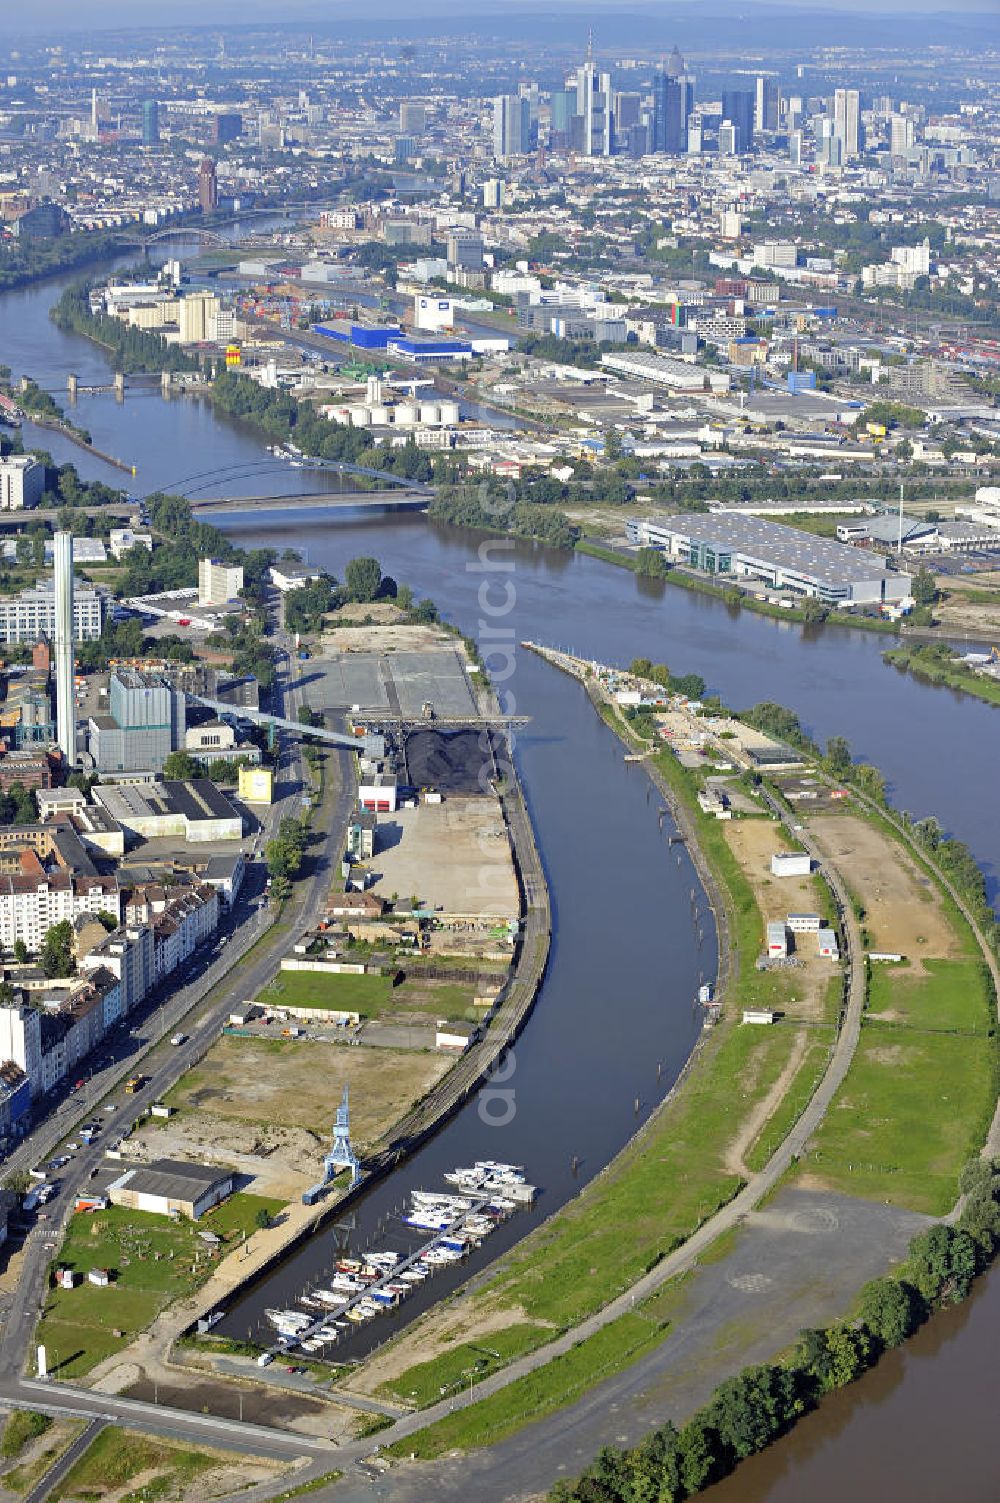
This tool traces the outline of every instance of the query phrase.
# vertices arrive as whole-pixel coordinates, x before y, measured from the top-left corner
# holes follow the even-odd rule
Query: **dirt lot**
[[[770,859],[773,853],[789,848],[776,826],[771,820],[747,819],[725,825],[727,840],[743,871],[752,885],[765,921],[783,919],[791,912],[819,912],[824,919],[832,917],[830,901],[817,876],[778,878],[770,874]],[[793,952],[801,963],[787,971],[790,992],[788,1011],[796,1018],[820,1020],[825,1017],[830,977],[837,974],[836,964],[817,955],[815,935],[803,934],[795,936],[797,943]],[[762,950],[765,935],[760,936]]]
[[[932,885],[900,845],[887,842],[878,830],[855,815],[828,815],[809,819],[809,829],[821,849],[828,853],[866,909],[865,926],[871,936],[871,947],[876,950],[902,953],[918,968],[921,958],[948,958],[956,953],[956,937]]]
[[[332,1120],[345,1083],[351,1090],[352,1136],[361,1148],[372,1144],[451,1067],[452,1059],[428,1054],[320,1042],[226,1037],[217,1042],[200,1066],[189,1072],[167,1098],[178,1110],[172,1119],[150,1119],[131,1141],[132,1151],[146,1157],[192,1157],[231,1165],[254,1177],[254,1192],[290,1199],[317,1180],[329,1142]]]
[[[394,891],[401,896],[416,894],[427,904],[446,913],[507,920],[518,917],[519,903],[509,844],[498,807],[493,798],[451,795],[440,804],[422,804],[382,818],[379,823],[380,848],[369,864],[380,876],[374,890],[388,899]]]
[[[397,609],[382,602],[367,606],[352,605],[325,618],[322,643],[324,654],[336,652],[383,652],[413,650],[426,650],[446,642],[453,647],[455,639],[443,633],[434,625],[406,624],[400,621]],[[373,624],[366,626],[338,626],[338,619],[356,621],[370,614],[375,618]]]

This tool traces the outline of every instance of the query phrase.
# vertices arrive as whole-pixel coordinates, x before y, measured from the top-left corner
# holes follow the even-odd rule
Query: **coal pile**
[[[471,730],[449,732],[419,729],[410,733],[406,740],[406,761],[411,785],[418,788],[431,787],[443,793],[472,794],[485,792],[489,788],[485,778],[493,776],[493,763],[482,732]],[[498,759],[503,760],[503,737],[494,736]],[[484,764],[488,772],[483,775]]]

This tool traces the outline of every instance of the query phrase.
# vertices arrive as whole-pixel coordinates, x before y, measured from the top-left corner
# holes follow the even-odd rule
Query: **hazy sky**
[[[354,0],[225,0],[97,0],[36,0],[28,7],[9,0],[0,0],[0,35],[7,37],[23,34],[124,26],[168,29],[179,24],[274,23],[314,22],[318,25],[335,25],[339,17],[356,25],[360,18],[415,21],[474,13],[487,30],[490,11],[509,20],[513,12],[538,13],[534,0],[493,0],[487,5],[451,0],[371,0],[361,11]],[[939,0],[794,0],[768,0],[762,8],[749,0],[739,8],[747,13],[759,8],[793,10],[803,15],[855,11],[884,14],[897,12],[997,14],[997,0],[961,0],[948,8]],[[683,15],[689,22],[700,9],[707,15],[734,10],[733,0],[717,4],[707,0],[617,0],[548,0],[545,11],[563,10],[578,17],[612,17],[616,11],[645,12],[669,22],[671,15]],[[1000,43],[1000,18],[996,31]]]

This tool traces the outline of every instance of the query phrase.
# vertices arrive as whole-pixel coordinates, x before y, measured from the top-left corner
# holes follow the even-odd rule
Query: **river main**
[[[688,900],[696,881],[655,828],[657,802],[641,769],[629,768],[578,688],[528,654],[520,654],[511,684],[519,709],[533,718],[518,747],[519,764],[553,894],[556,940],[539,1004],[515,1052],[517,1154],[500,1150],[503,1134],[482,1124],[474,1102],[413,1160],[405,1184],[392,1179],[373,1193],[371,1226],[382,1223],[409,1183],[436,1183],[440,1169],[473,1156],[519,1158],[545,1190],[537,1211],[514,1220],[510,1236],[548,1212],[613,1155],[665,1090],[696,1034],[691,999],[700,972],[710,975],[715,957],[698,943]],[[998,719],[993,708],[884,667],[881,639],[848,630],[818,630],[733,612],[714,600],[642,581],[595,560],[519,544],[512,552],[516,604],[507,622],[516,634],[614,662],[642,655],[703,674],[711,688],[737,707],[770,698],[791,705],[818,739],[846,734],[857,757],[879,764],[890,780],[894,804],[932,814],[973,848],[995,891],[1000,805],[995,793]],[[894,1495],[929,1499],[923,1463],[908,1439],[932,1430],[952,1498],[973,1500],[992,1495],[986,1479],[997,1480],[989,1428],[941,1430],[940,1417],[969,1409],[989,1381],[990,1342],[968,1340],[997,1319],[1000,1273],[994,1272],[962,1322],[946,1317],[894,1363],[887,1375],[919,1364],[920,1383],[901,1382],[887,1405],[881,1369],[813,1416],[797,1436],[759,1463],[750,1497],[763,1503],[813,1493],[817,1455],[829,1483],[867,1503],[885,1495],[882,1480],[855,1467],[858,1426],[897,1420],[902,1441],[892,1446]],[[287,511],[216,519],[247,545],[295,546],[337,575],[352,556],[367,552],[475,636],[480,575],[469,570],[479,540],[418,518]],[[142,490],[224,465],[249,469],[265,456],[258,435],[217,417],[206,403],[143,392],[117,405],[109,395],[84,398],[77,413],[100,447],[128,461],[140,458]],[[78,336],[61,334],[46,317],[65,282],[54,281],[0,298],[3,360],[55,387],[74,369],[83,380],[108,377],[104,354]],[[41,441],[88,475],[120,485],[120,474],[46,434]],[[319,489],[305,471],[292,471],[283,489]],[[331,1239],[315,1255],[331,1260]]]

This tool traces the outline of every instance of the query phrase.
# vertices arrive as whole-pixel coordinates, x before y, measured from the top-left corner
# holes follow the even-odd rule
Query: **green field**
[[[59,1503],[63,1500],[96,1499],[109,1492],[120,1491],[141,1474],[145,1485],[133,1496],[145,1503],[175,1497],[201,1474],[219,1466],[226,1459],[222,1453],[211,1455],[160,1438],[109,1427],[98,1435],[51,1495],[52,1503]]]
[[[311,972],[282,971],[256,999],[261,1006],[288,1006],[358,1012],[367,1017],[375,1016],[390,1004],[393,988],[391,977],[362,974],[341,974],[327,975]]]
[[[204,1215],[195,1223],[114,1207],[95,1213],[78,1213],[71,1221],[56,1263],[79,1271],[85,1280],[72,1289],[49,1288],[36,1339],[46,1345],[50,1371],[60,1378],[81,1376],[148,1326],[163,1307],[199,1288],[225,1253],[254,1230],[259,1210],[275,1215],[283,1208],[283,1202],[241,1193]],[[105,1288],[88,1283],[87,1274],[92,1268],[106,1268],[113,1273],[113,1282]],[[223,1246],[213,1253],[197,1234],[201,1230],[212,1231],[223,1239]]]
[[[827,1068],[835,1041],[835,1028],[830,1027],[814,1030],[805,1055],[776,1108],[763,1127],[757,1139],[744,1156],[748,1168],[755,1172],[761,1170],[798,1120],[807,1105]]]
[[[22,1460],[1,1475],[0,1486],[5,1492],[24,1495],[30,1492],[77,1438],[84,1428],[84,1420],[60,1420],[48,1423],[44,1432],[44,1441],[29,1458]],[[22,1446],[22,1450],[27,1449],[28,1442],[36,1437],[28,1436]],[[15,1419],[25,1411],[17,1411],[11,1418]]]
[[[15,1458],[29,1442],[42,1436],[51,1426],[53,1422],[51,1418],[35,1411],[27,1410],[15,1410],[6,1421],[0,1441],[0,1456],[7,1459]]]
[[[422,1408],[437,1402],[450,1391],[456,1391],[477,1383],[513,1358],[542,1344],[550,1338],[552,1333],[543,1327],[534,1324],[520,1323],[492,1332],[483,1341],[458,1343],[434,1359],[418,1364],[383,1386],[382,1391],[387,1398],[401,1400]]]
[[[895,965],[876,963],[871,966],[868,1000],[868,1014],[898,1021],[912,1028],[985,1034],[993,1029],[994,1019],[988,1000],[990,993],[986,969],[982,960],[970,957],[962,959],[929,959],[921,961],[921,972],[916,974]]]
[[[922,1031],[897,1025],[868,1023],[863,1029],[858,1049],[843,1085],[813,1140],[814,1148],[801,1159],[800,1168],[844,1192],[887,1202],[932,1215],[942,1215],[955,1203],[960,1168],[982,1145],[997,1095],[996,1054],[994,1039]]]
[[[664,1338],[666,1328],[641,1312],[629,1312],[536,1371],[521,1378],[466,1409],[459,1410],[418,1433],[384,1449],[389,1456],[432,1459],[452,1450],[496,1443],[530,1423],[572,1403],[595,1384],[632,1364]]]

